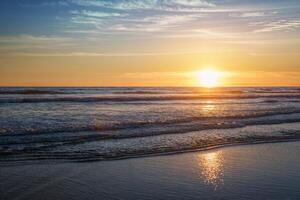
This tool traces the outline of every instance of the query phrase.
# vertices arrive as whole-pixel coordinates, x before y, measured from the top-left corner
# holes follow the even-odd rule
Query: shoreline
[[[223,144],[209,147],[195,149],[178,151],[171,152],[147,154],[143,154],[135,156],[126,156],[118,158],[113,158],[98,159],[71,161],[70,162],[78,163],[92,162],[109,161],[120,160],[135,159],[148,157],[165,156],[179,155],[182,154],[197,152],[203,152],[207,151],[214,150],[231,147],[245,146],[248,145],[267,144],[278,143],[300,142],[300,138],[296,139],[284,139],[280,140],[264,141],[244,142],[240,142],[227,144]]]
[[[207,199],[256,199],[299,199],[300,195],[299,187],[300,183],[300,164],[299,160],[300,146],[300,141],[280,141],[276,143],[259,143],[220,147],[203,151],[169,155],[137,158],[133,159],[113,160],[106,162],[74,162],[46,163],[27,165],[6,166],[1,167],[0,199],[6,199],[67,199],[145,199],[186,199],[190,200],[199,199],[199,195]]]
[[[186,150],[185,150],[170,152],[147,154],[143,154],[130,156],[126,156],[113,158],[109,158],[101,159],[101,158],[77,160],[67,159],[62,158],[60,159],[51,159],[47,158],[43,159],[44,158],[36,159],[27,159],[23,161],[0,161],[0,167],[9,167],[27,165],[37,165],[52,164],[77,163],[91,163],[115,161],[124,160],[137,159],[141,158],[145,158],[169,156],[174,156],[184,154],[210,151],[213,150],[224,149],[226,148],[252,145],[267,144],[285,143],[296,142],[300,142],[300,138],[296,138],[298,139],[279,139],[267,141],[240,142],[224,144],[213,146],[201,148]]]

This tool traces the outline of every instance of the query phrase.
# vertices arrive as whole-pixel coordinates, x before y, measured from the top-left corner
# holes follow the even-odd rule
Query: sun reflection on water
[[[205,102],[205,105],[202,105],[201,108],[201,113],[205,115],[205,116],[208,115],[212,114],[214,111],[215,113],[216,107],[213,103],[213,102],[209,100],[210,101]]]
[[[217,152],[213,152],[202,154],[202,153],[197,156],[197,161],[199,166],[201,170],[201,175],[204,179],[205,183],[209,185],[214,185],[215,189],[222,184],[223,184],[223,170],[224,160],[223,155],[221,151],[215,151]]]
[[[205,105],[202,107],[202,109],[204,112],[209,112],[214,110],[215,109],[215,105],[209,104]]]

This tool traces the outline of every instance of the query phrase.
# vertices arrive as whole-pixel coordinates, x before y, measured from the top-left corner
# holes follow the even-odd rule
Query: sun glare
[[[220,79],[222,75],[223,74],[219,71],[212,69],[207,69],[197,72],[197,76],[199,83],[201,87],[205,87],[209,88],[216,87],[220,85]]]

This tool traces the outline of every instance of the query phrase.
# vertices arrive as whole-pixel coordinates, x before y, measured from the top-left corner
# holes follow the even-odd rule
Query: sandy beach
[[[237,146],[221,148],[205,151],[163,156],[158,156],[111,161],[50,163],[45,162],[23,165],[1,166],[0,199],[102,199],[230,199],[300,199],[300,164],[299,160],[300,142],[285,142],[283,143],[275,143]]]

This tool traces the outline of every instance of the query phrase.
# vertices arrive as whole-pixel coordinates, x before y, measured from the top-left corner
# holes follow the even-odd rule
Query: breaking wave
[[[245,99],[268,98],[280,98],[299,99],[300,95],[291,95],[279,94],[277,95],[271,95],[273,96],[267,95],[228,95],[230,96],[222,95],[173,95],[169,96],[169,95],[165,96],[159,95],[161,96],[111,96],[89,97],[45,97],[31,98],[27,97],[21,98],[0,98],[0,103],[32,103],[55,102],[121,102],[144,101],[161,101],[184,100],[204,100],[227,99]]]
[[[57,159],[77,161],[104,160],[160,154],[176,153],[195,150],[201,150],[225,145],[244,144],[260,142],[272,142],[292,140],[300,140],[300,93],[298,88],[219,88],[215,89],[191,88],[0,88],[0,164],[6,164],[10,161],[16,162],[45,159],[50,160]]]

